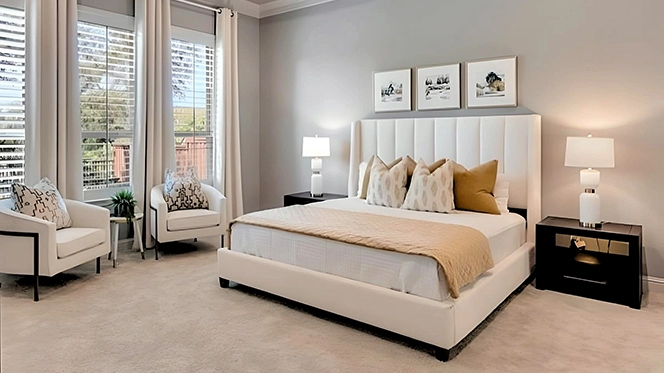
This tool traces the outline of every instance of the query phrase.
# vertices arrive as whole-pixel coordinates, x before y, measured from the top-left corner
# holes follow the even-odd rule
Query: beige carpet
[[[165,248],[166,254],[157,262],[149,251],[144,262],[136,252],[120,251],[119,267],[115,269],[104,259],[101,275],[94,275],[94,264],[90,263],[51,279],[44,279],[41,302],[32,302],[29,277],[0,275],[2,286],[2,372],[376,372],[664,372],[664,294],[651,293],[647,305],[639,311],[620,306],[535,289],[530,285],[494,318],[458,356],[448,363],[439,362],[417,343],[318,312],[313,315],[301,307],[244,289],[221,289],[218,285],[215,250],[200,243],[195,250],[191,245],[182,244]]]

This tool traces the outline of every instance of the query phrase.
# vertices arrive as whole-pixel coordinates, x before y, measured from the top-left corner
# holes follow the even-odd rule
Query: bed
[[[315,207],[336,209],[470,226],[479,230],[487,237],[495,266],[461,289],[456,299],[451,297],[438,263],[429,257],[379,250],[296,233],[245,224],[234,224],[231,235],[231,248],[218,249],[218,271],[221,287],[227,287],[230,281],[255,288],[406,336],[433,345],[439,360],[448,361],[451,350],[531,275],[534,265],[534,226],[541,218],[541,120],[539,115],[417,119],[363,120],[351,124],[351,147],[348,188],[350,197],[357,194],[360,163],[367,161],[374,153],[385,160],[407,155],[430,162],[443,157],[452,159],[468,167],[473,167],[491,159],[499,159],[499,170],[510,183],[508,207],[518,213],[495,215],[466,212],[443,214],[396,209],[368,205],[357,197],[323,202]]]

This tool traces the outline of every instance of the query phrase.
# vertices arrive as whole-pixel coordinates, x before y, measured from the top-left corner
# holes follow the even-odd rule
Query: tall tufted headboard
[[[387,162],[401,156],[409,155],[416,161],[421,158],[428,163],[444,157],[470,168],[496,158],[499,162],[499,174],[503,174],[510,183],[509,207],[523,209],[527,209],[527,240],[534,243],[534,226],[541,218],[541,115],[527,115],[472,117],[422,118],[381,120],[362,120],[351,124],[351,143],[350,166],[348,189],[349,196],[357,195],[360,162],[367,162],[374,153]]]

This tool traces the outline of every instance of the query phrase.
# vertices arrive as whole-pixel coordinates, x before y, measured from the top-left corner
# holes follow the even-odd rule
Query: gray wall
[[[238,21],[238,39],[240,114],[240,130],[242,169],[243,195],[244,208],[245,212],[251,212],[260,209],[260,156],[259,147],[260,116],[259,59],[259,21],[252,17],[240,14]]]
[[[543,211],[545,215],[578,216],[579,170],[563,167],[566,136],[584,136],[590,131],[596,136],[614,137],[616,142],[616,168],[601,171],[602,216],[605,220],[643,224],[649,276],[664,277],[664,236],[657,232],[664,224],[664,200],[661,196],[664,179],[662,141],[664,137],[664,77],[662,72],[664,29],[664,2],[657,0],[563,0],[555,1],[504,0],[498,1],[462,0],[338,0],[330,3],[260,20],[260,123],[261,208],[280,206],[283,194],[309,190],[310,161],[301,157],[301,136],[318,134],[331,137],[332,156],[324,160],[325,187],[328,192],[347,193],[349,122],[364,118],[390,118],[395,114],[373,114],[371,97],[372,71],[508,55],[519,55],[519,105],[518,109],[470,110],[399,114],[414,116],[460,116],[536,112],[543,117]]]

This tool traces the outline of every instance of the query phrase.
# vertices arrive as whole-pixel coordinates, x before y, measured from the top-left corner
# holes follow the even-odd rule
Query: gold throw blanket
[[[290,206],[275,209],[256,212],[244,215],[231,222],[230,227],[236,223],[240,223],[298,233],[372,248],[411,254],[427,256],[437,261],[442,268],[452,297],[457,298],[461,287],[475,280],[476,277],[494,266],[487,237],[479,231],[473,228],[459,225],[433,222],[380,215],[308,206]]]

